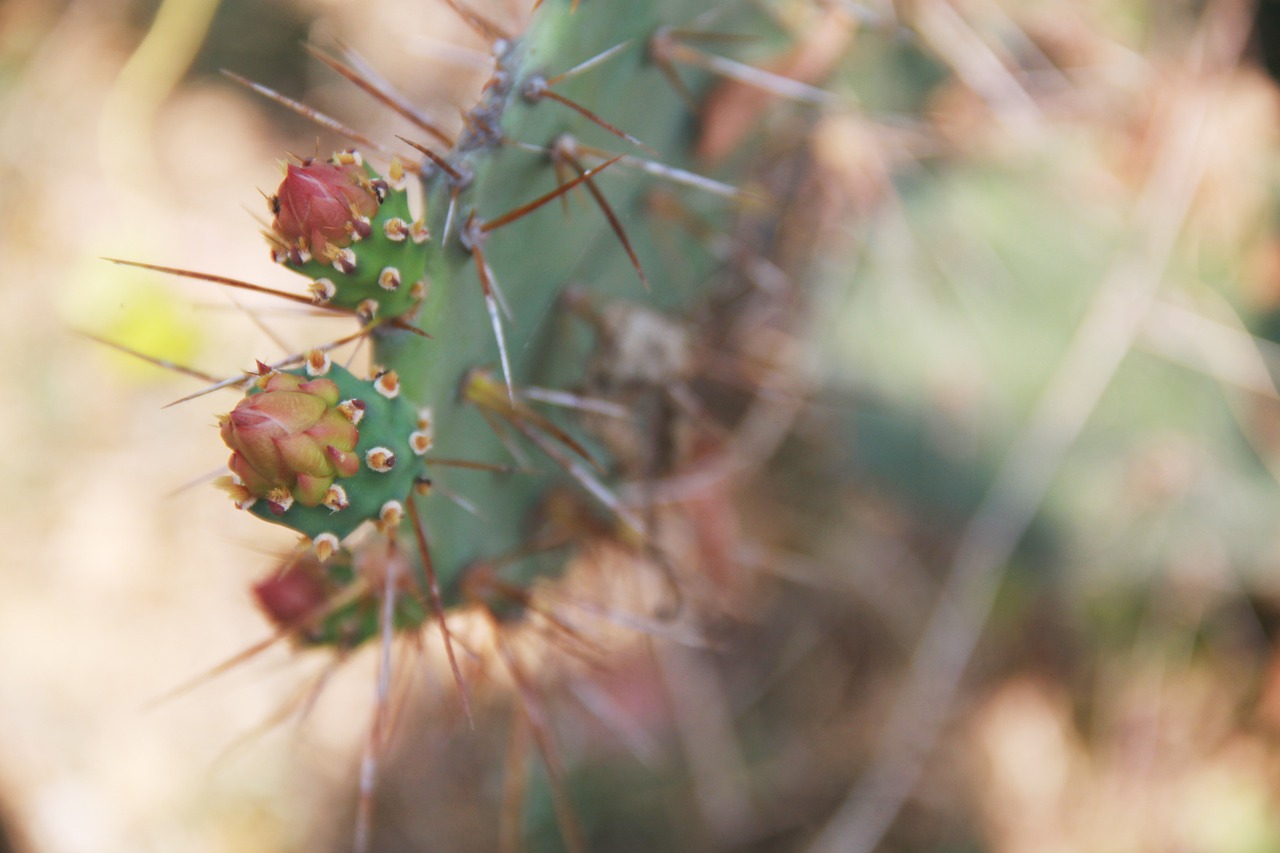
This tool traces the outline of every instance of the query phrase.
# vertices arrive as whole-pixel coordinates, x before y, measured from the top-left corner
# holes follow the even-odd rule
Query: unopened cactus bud
[[[412,216],[404,180],[388,183],[355,151],[338,152],[327,162],[311,159],[299,165],[291,165],[270,205],[274,214],[271,255],[279,262],[312,280],[307,285],[315,303],[356,313],[364,323],[401,317],[412,311],[424,299],[427,253],[420,244],[430,238],[424,220]],[[403,165],[393,159],[389,172],[403,174]]]
[[[342,647],[354,646],[377,626],[376,608],[370,608],[368,601],[356,601],[344,606],[336,606],[335,602],[356,580],[352,554],[345,549],[333,550],[322,557],[314,547],[295,554],[265,578],[253,586],[253,596],[271,625],[299,646],[327,645]],[[325,543],[333,548],[332,536],[321,535],[315,544]]]
[[[307,381],[291,373],[274,373],[266,376],[260,392],[245,397],[230,414],[221,417],[221,435],[232,452],[229,466],[249,495],[266,499],[285,512],[294,500],[306,507],[321,504],[336,477],[350,477],[359,469],[359,457],[353,453],[359,436],[356,426],[338,409],[340,396],[336,383],[324,378]]]
[[[388,382],[395,386],[395,374],[385,370],[375,379],[360,379],[320,353],[312,353],[301,367],[288,371],[264,371],[249,394],[221,422],[222,438],[232,450],[231,475],[219,483],[239,506],[258,516],[293,529],[313,541],[316,553],[332,553],[362,522],[386,522],[383,511],[388,502],[404,502],[412,490],[414,478],[422,472],[420,457],[419,418],[412,404],[393,393],[388,395]],[[312,378],[310,373],[323,361],[325,376]]]
[[[369,179],[362,165],[357,161],[334,163],[309,159],[300,165],[288,164],[284,180],[270,202],[275,216],[271,227],[290,246],[300,245],[319,258],[328,246],[344,247],[360,236],[367,236],[369,229],[368,218],[377,212],[379,201],[369,186]]]

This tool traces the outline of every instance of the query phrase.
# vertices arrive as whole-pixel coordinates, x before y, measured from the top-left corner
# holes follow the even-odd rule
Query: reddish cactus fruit
[[[331,379],[319,378],[308,381],[289,373],[271,373],[259,380],[260,392],[245,396],[231,413],[220,418],[222,439],[233,452],[228,465],[248,497],[267,499],[278,513],[287,510],[295,499],[304,506],[317,506],[325,499],[335,478],[355,475],[359,468],[359,458],[354,453],[359,430],[341,410],[339,389]]]
[[[307,251],[314,257],[324,257],[327,246],[345,247],[358,237],[368,236],[368,218],[375,214],[379,205],[378,197],[369,185],[369,179],[357,155],[349,154],[345,158],[340,155],[332,163],[310,159],[300,165],[288,164],[285,177],[270,204],[274,213],[273,228],[279,237],[291,247]]]

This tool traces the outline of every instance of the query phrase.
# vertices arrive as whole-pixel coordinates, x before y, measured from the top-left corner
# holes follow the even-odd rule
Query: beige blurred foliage
[[[259,303],[199,284],[106,264],[104,256],[167,264],[291,288],[291,277],[272,266],[253,218],[266,216],[261,195],[278,182],[277,159],[310,144],[281,136],[263,104],[221,82],[176,86],[201,39],[209,2],[165,2],[169,31],[152,30],[143,73],[121,74],[146,34],[140,4],[101,0],[11,0],[0,10],[0,319],[1,390],[9,416],[0,421],[4,445],[0,622],[0,800],[33,850],[61,853],[297,850],[318,831],[315,814],[341,814],[324,800],[331,781],[350,779],[371,691],[355,666],[350,679],[333,679],[308,725],[261,730],[299,691],[308,664],[281,666],[290,656],[279,649],[221,679],[151,708],[154,701],[268,633],[250,603],[247,585],[290,540],[237,514],[203,480],[226,461],[212,424],[228,398],[212,396],[170,410],[161,407],[199,386],[86,341],[73,330],[91,331],[214,373],[232,372],[280,349],[236,307]],[[313,3],[307,14],[325,12],[349,44],[372,53],[388,31],[404,25],[405,3]],[[302,347],[317,332],[263,305],[264,322],[287,341]],[[450,37],[457,25],[417,12],[412,29]],[[378,51],[394,75],[415,60],[410,52]]]

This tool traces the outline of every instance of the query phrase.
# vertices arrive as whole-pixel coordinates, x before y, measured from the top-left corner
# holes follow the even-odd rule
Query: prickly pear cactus
[[[576,417],[546,412],[526,395],[531,388],[581,389],[584,361],[600,336],[561,297],[571,285],[587,292],[598,307],[620,299],[669,310],[693,305],[706,294],[711,261],[701,252],[663,259],[652,235],[653,215],[645,208],[655,171],[687,178],[696,123],[685,99],[708,86],[706,73],[682,70],[678,90],[654,58],[655,39],[670,38],[667,28],[702,10],[683,1],[640,4],[623,15],[604,3],[541,3],[523,35],[495,39],[496,71],[451,151],[428,153],[418,168],[392,158],[384,176],[356,150],[291,165],[272,201],[272,257],[305,277],[315,304],[350,313],[368,330],[377,377],[359,393],[357,380],[316,352],[305,369],[334,383],[359,438],[356,450],[332,445],[316,450],[318,475],[289,471],[301,483],[290,490],[245,475],[245,454],[224,423],[223,435],[234,452],[228,490],[238,505],[300,532],[326,557],[367,521],[396,533],[382,516],[384,507],[415,507],[402,533],[419,521],[445,602],[456,603],[467,567],[496,564],[522,583],[564,565],[564,546],[546,554],[528,531],[547,495],[567,485],[588,497],[633,541],[645,539],[643,519],[616,496],[617,475],[604,449]],[[287,380],[270,371],[260,377],[228,423],[262,407],[254,398]],[[425,215],[411,215],[406,185],[417,176],[426,191]],[[577,208],[566,218],[557,199],[585,195],[599,211]],[[431,413],[431,435],[419,428],[420,412]],[[429,488],[436,479],[450,483],[447,492]]]
[[[694,156],[701,100],[714,82],[697,64],[673,62],[682,40],[753,32],[764,18],[750,6],[710,0],[664,0],[627,4],[588,0],[545,0],[535,6],[522,33],[510,33],[465,6],[445,0],[492,42],[496,70],[451,147],[437,151],[410,141],[414,153],[387,157],[353,148],[291,164],[271,201],[271,257],[304,278],[307,298],[318,307],[348,315],[371,352],[368,370],[334,364],[327,343],[292,361],[260,365],[246,377],[247,392],[219,423],[231,471],[220,483],[238,507],[301,534],[303,544],[253,590],[262,610],[281,632],[303,646],[346,650],[446,621],[451,608],[477,607],[499,624],[520,621],[535,581],[556,577],[576,552],[603,542],[670,573],[652,501],[643,497],[657,478],[678,470],[683,449],[671,426],[676,408],[697,408],[688,398],[694,310],[709,305],[718,259],[703,245],[703,235],[727,224],[743,195],[732,172],[719,182],[698,174]],[[424,204],[410,203],[418,182]],[[367,819],[356,846],[367,844]],[[654,204],[660,186],[667,206]]]

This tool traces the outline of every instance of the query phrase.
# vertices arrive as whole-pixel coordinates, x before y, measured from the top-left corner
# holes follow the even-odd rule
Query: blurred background
[[[840,100],[819,110],[780,103],[773,123],[807,129],[788,158],[796,190],[787,211],[811,238],[774,263],[806,296],[793,346],[793,390],[812,400],[770,462],[736,485],[741,601],[701,648],[656,642],[549,703],[560,723],[573,798],[594,850],[1176,851],[1280,851],[1280,668],[1272,651],[1280,621],[1280,250],[1276,222],[1279,3],[1145,0],[760,0],[794,42],[818,54],[835,15],[843,39],[820,70],[765,44],[742,55],[829,88]],[[320,319],[101,260],[115,256],[291,287],[257,234],[285,152],[306,156],[341,143],[218,74],[225,67],[307,102],[382,141],[404,128],[305,54],[303,43],[351,45],[408,95],[452,125],[489,70],[483,44],[440,4],[342,0],[4,1],[0,13],[0,352],[4,356],[0,536],[0,819],[13,852],[345,850],[359,758],[372,702],[372,661],[356,654],[330,677],[303,722],[288,720],[330,661],[274,649],[189,692],[155,702],[268,635],[247,590],[290,538],[233,511],[203,480],[226,461],[212,426],[227,397],[162,408],[199,385],[86,340],[83,331],[220,376],[331,333]],[[378,850],[494,850],[510,716],[499,704],[481,715],[477,732],[426,702],[406,712],[378,802]],[[524,828],[529,849],[558,849],[549,793],[535,783]],[[594,701],[620,712],[584,716]],[[497,18],[516,4],[483,4]]]

